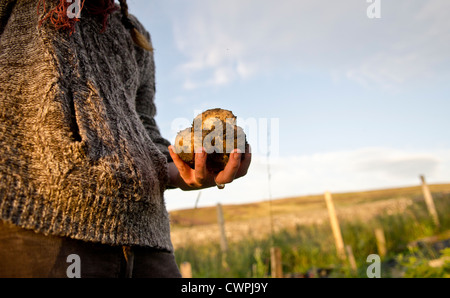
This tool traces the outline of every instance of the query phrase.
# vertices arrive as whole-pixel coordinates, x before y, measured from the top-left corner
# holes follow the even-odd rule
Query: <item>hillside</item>
[[[304,196],[240,205],[224,205],[223,210],[226,226],[226,233],[229,241],[237,241],[247,236],[258,237],[265,237],[272,230],[290,229],[303,224],[320,223],[329,219],[323,194],[316,195]],[[422,186],[410,187],[332,194],[339,219],[357,219],[366,220],[383,212],[394,213],[402,212],[415,200],[423,200]],[[180,210],[170,212],[172,227],[172,240],[176,248],[192,242],[219,241],[219,230],[217,224],[217,211],[215,206],[203,208]],[[450,194],[450,184],[438,184],[429,186],[431,192],[437,194]]]
[[[247,204],[233,205],[223,205],[225,219],[227,222],[247,220],[252,219],[269,216],[271,209],[272,215],[280,215],[322,209],[326,208],[323,194],[317,195],[303,196],[267,201]],[[421,186],[415,186],[413,187],[408,187],[345,193],[333,193],[333,200],[337,207],[344,206],[354,205],[382,200],[392,199],[404,197],[415,197],[422,196],[422,190]],[[215,224],[217,220],[216,206],[193,209],[178,210],[170,212],[172,228],[200,226],[201,225]],[[450,193],[450,184],[439,184],[435,185],[429,185],[431,192],[442,193]]]

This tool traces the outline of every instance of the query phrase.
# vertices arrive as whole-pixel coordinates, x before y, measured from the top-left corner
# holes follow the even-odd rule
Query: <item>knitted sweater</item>
[[[82,14],[73,35],[55,30],[49,21],[38,27],[37,0],[0,0],[0,219],[36,232],[113,245],[137,245],[172,251],[169,220],[163,196],[168,180],[168,141],[162,138],[154,119],[156,111],[154,103],[155,87],[153,54],[134,45],[128,30],[122,25],[120,11],[111,15],[106,32],[100,33],[102,25],[97,18],[86,13]],[[131,17],[139,31],[151,38],[143,27],[135,18]],[[47,5],[54,5],[55,1],[46,0]]]

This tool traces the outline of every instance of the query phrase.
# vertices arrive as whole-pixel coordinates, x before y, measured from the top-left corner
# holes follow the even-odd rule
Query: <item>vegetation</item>
[[[280,229],[273,233],[268,232],[264,237],[257,237],[253,234],[236,241],[229,243],[229,248],[226,254],[222,252],[218,241],[199,243],[194,240],[176,248],[175,255],[178,263],[191,262],[193,277],[270,277],[270,248],[276,246],[281,248],[282,254],[283,271],[286,275],[297,276],[317,276],[323,274],[332,277],[367,277],[366,271],[369,264],[366,260],[368,255],[378,253],[374,230],[381,227],[385,232],[387,255],[382,258],[381,269],[381,277],[450,277],[450,264],[448,260],[438,267],[430,266],[429,260],[450,257],[450,249],[436,246],[437,242],[449,239],[450,221],[450,193],[446,191],[437,192],[431,187],[441,226],[436,226],[429,215],[422,196],[416,188],[406,190],[406,195],[412,202],[401,213],[384,210],[375,216],[366,218],[354,216],[339,217],[344,243],[352,247],[358,270],[353,271],[347,261],[340,260],[337,256],[333,236],[329,222],[325,221],[321,223],[297,225],[293,228]],[[360,201],[367,201],[369,197],[375,201],[399,196],[399,191],[390,190],[376,194],[372,193],[346,194],[334,196],[337,208],[347,205],[357,206]],[[419,239],[442,234],[442,240],[437,237],[434,241],[410,243]],[[231,216],[249,219],[248,213],[233,212]],[[291,212],[295,201],[289,201]],[[402,189],[401,198],[405,197],[405,189]],[[179,225],[182,217],[178,213]],[[314,204],[320,204],[313,198]],[[215,213],[210,210],[208,214]]]

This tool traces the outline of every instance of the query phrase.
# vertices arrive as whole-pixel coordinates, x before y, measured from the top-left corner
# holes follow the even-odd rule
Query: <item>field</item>
[[[428,213],[421,186],[361,192],[332,194],[345,246],[351,246],[357,268],[351,267],[348,260],[342,260],[337,256],[335,243],[323,194],[276,200],[250,204],[223,206],[223,210],[228,248],[226,252],[221,249],[220,240],[220,229],[217,223],[217,208],[213,207],[174,211],[170,213],[172,224],[172,239],[178,264],[188,262],[192,265],[192,277],[266,277],[271,275],[270,247],[280,247],[282,255],[282,266],[285,277],[305,277],[325,275],[332,277],[367,277],[366,272],[368,265],[366,261],[369,254],[379,254],[374,229],[383,229],[386,240],[386,255],[382,257],[381,271],[383,277],[450,277],[450,263],[445,261],[450,255],[450,184],[429,185],[438,213],[440,225],[435,224]]]

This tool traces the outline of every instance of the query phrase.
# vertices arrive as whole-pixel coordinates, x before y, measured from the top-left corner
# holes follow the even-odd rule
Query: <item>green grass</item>
[[[176,249],[175,254],[178,264],[185,262],[190,262],[192,266],[193,277],[219,278],[224,277],[265,277],[270,276],[270,248],[276,246],[281,248],[283,268],[283,273],[305,273],[315,268],[331,268],[331,277],[366,277],[367,266],[366,259],[369,254],[378,254],[374,228],[383,228],[386,240],[387,255],[381,260],[382,277],[397,277],[398,275],[406,277],[448,277],[448,265],[438,269],[427,266],[428,259],[439,258],[440,254],[430,248],[411,250],[407,244],[418,239],[434,235],[450,230],[450,193],[433,193],[440,220],[440,227],[435,226],[427,211],[423,198],[415,194],[411,196],[413,204],[400,214],[391,214],[383,213],[367,221],[346,219],[340,221],[344,242],[352,247],[358,269],[356,273],[352,271],[347,262],[340,260],[337,256],[333,237],[330,225],[326,223],[322,224],[297,226],[295,230],[283,230],[267,237],[259,240],[250,236],[238,242],[230,243],[227,254],[222,254],[219,243],[213,243],[201,245],[195,244],[188,244]]]

